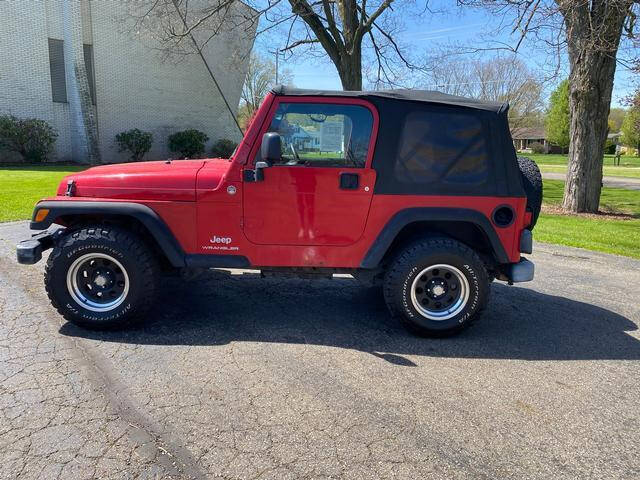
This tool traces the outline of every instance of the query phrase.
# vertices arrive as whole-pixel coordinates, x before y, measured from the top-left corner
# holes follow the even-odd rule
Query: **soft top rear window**
[[[402,129],[394,171],[394,175],[401,183],[426,184],[440,182],[455,184],[478,185],[487,181],[489,172],[489,161],[483,126],[481,121],[474,113],[437,111],[424,109],[414,111],[406,115]]]

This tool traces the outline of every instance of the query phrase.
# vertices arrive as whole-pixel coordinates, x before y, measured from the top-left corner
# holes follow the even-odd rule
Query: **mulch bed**
[[[638,218],[632,214],[610,211],[601,211],[597,213],[571,213],[565,212],[560,206],[543,205],[541,211],[543,213],[548,214],[570,216],[595,219],[616,220],[633,220]]]

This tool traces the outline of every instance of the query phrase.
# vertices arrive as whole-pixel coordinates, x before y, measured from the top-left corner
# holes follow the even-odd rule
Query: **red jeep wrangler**
[[[188,269],[223,268],[259,268],[263,274],[299,274],[306,277],[348,273],[361,280],[382,285],[390,313],[416,334],[442,336],[458,332],[472,323],[487,304],[492,278],[519,283],[533,279],[534,265],[520,255],[532,252],[532,230],[540,209],[542,182],[534,162],[516,157],[507,121],[508,106],[424,91],[404,90],[365,92],[310,91],[278,87],[267,96],[231,159],[180,160],[99,166],[64,178],[56,195],[36,204],[30,228],[43,231],[53,224],[64,226],[37,234],[17,246],[18,262],[31,265],[41,259],[43,249],[53,248],[45,268],[45,288],[52,303],[66,320],[87,328],[113,328],[143,317],[153,304],[160,274]]]

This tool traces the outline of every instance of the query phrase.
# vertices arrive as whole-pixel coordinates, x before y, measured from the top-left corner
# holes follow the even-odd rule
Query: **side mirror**
[[[269,132],[264,134],[261,145],[261,159],[268,164],[277,163],[281,161],[282,153],[281,149],[282,147],[282,143],[280,135],[275,132]]]

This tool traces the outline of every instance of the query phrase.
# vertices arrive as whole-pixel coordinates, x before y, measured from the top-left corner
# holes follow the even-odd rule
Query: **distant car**
[[[40,260],[43,250],[53,248],[46,265],[45,287],[53,305],[69,321],[86,328],[114,328],[143,318],[155,301],[160,274],[181,269],[254,268],[264,273],[327,277],[334,273],[349,273],[364,282],[382,285],[389,311],[411,331],[421,335],[442,336],[457,333],[475,321],[488,302],[491,279],[520,283],[533,279],[534,265],[520,255],[532,251],[532,231],[540,210],[543,183],[534,162],[516,157],[507,121],[508,106],[426,91],[404,90],[365,92],[312,91],[278,87],[268,94],[231,159],[165,161],[101,166],[68,176],[61,182],[56,196],[40,201],[35,207],[30,229],[43,230],[55,223],[65,228],[42,232],[17,245],[18,262],[30,265]],[[294,146],[293,131],[313,139],[302,152]],[[247,308],[260,308],[247,297]]]

